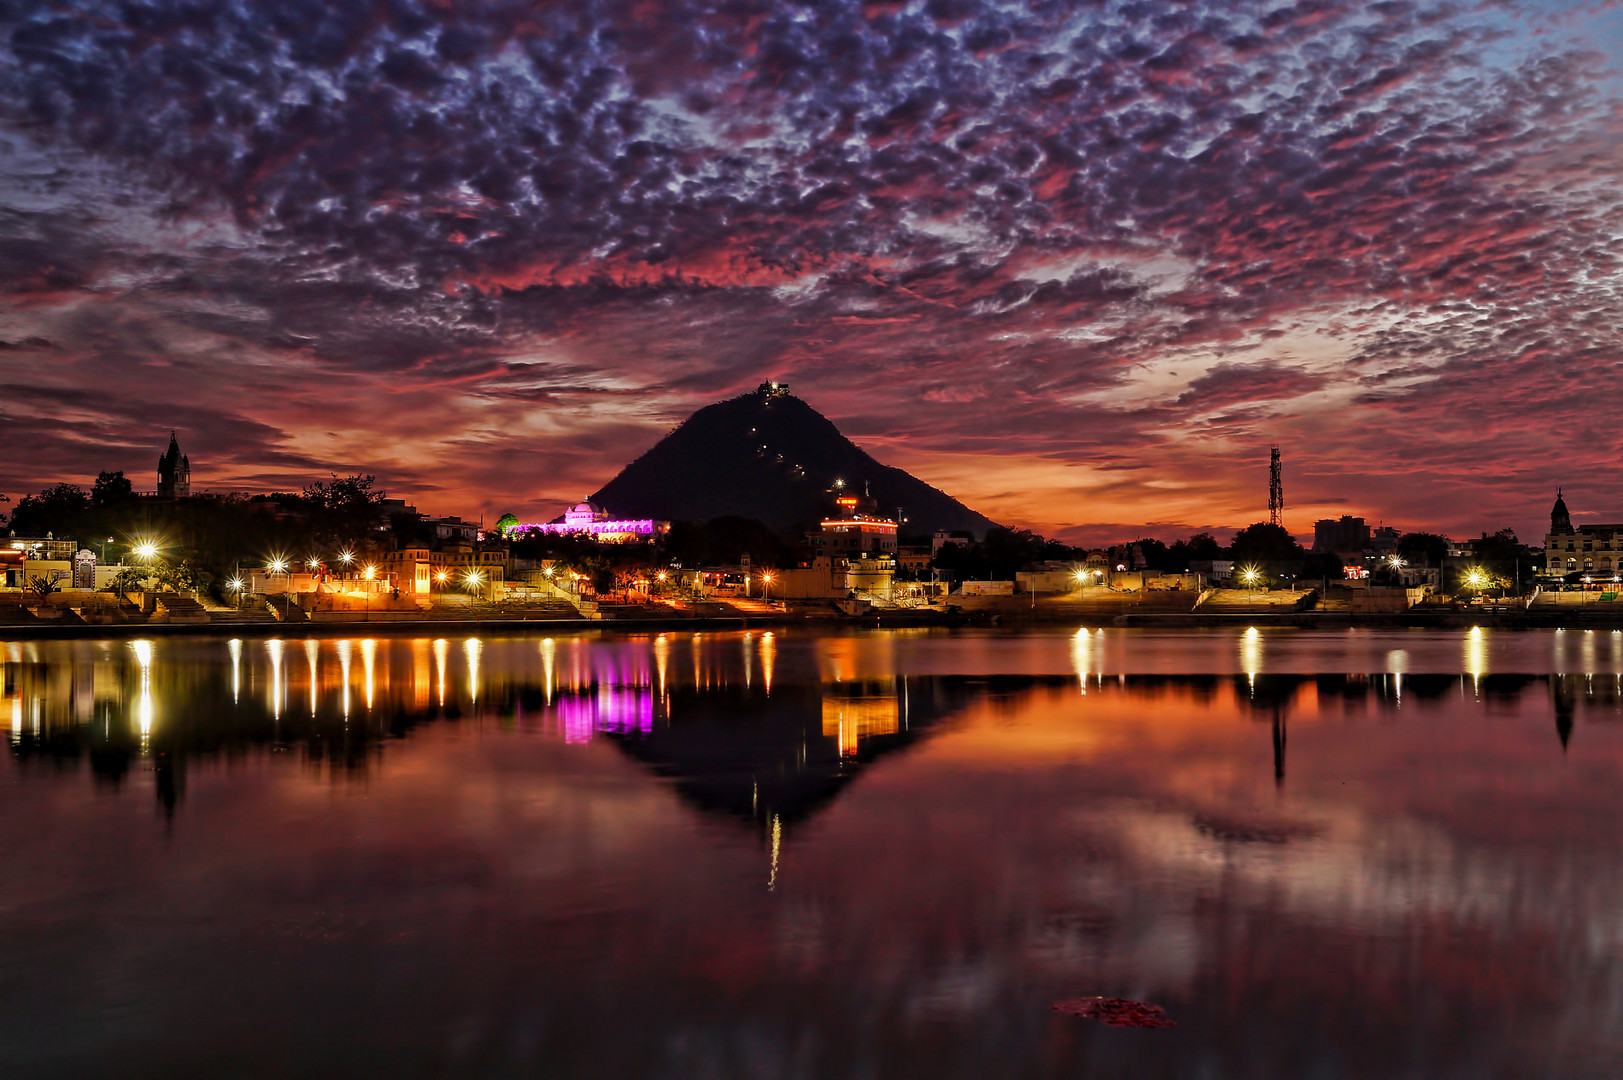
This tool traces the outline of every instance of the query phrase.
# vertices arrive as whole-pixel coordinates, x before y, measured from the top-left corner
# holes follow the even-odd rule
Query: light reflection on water
[[[597,636],[10,643],[0,653],[10,749],[0,769],[0,823],[11,825],[0,902],[0,1068],[8,1075],[223,1073],[249,1059],[266,1075],[809,1075],[1609,1076],[1623,1045],[1623,634],[1239,629],[1177,634],[1110,628],[1030,635],[770,632]],[[1050,1013],[1052,1001],[1090,994],[1138,996],[1167,1006],[1178,1028],[1119,1032]]]

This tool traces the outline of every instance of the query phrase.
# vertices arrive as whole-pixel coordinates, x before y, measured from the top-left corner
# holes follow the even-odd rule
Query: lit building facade
[[[898,522],[860,511],[860,500],[853,496],[843,496],[835,500],[840,510],[839,515],[820,522],[820,532],[807,536],[815,554],[834,557],[873,556],[896,556]]]
[[[1611,577],[1623,573],[1623,523],[1605,524],[1587,524],[1575,528],[1560,489],[1551,511],[1550,531],[1545,540],[1546,573],[1553,576],[1581,573]]]
[[[589,502],[581,502],[565,512],[561,521],[544,523],[522,523],[511,528],[508,534],[516,538],[528,534],[545,534],[583,536],[604,543],[650,542],[670,530],[670,522],[650,519],[614,519],[603,509]]]
[[[873,502],[850,495],[841,495],[834,500],[839,513],[822,521],[818,532],[808,534],[807,539],[815,560],[827,559],[832,566],[833,587],[837,592],[889,599],[896,568],[898,522],[872,513]]]

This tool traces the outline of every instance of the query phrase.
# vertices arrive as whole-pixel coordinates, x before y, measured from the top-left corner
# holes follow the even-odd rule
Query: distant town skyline
[[[0,491],[12,497],[119,468],[146,489],[172,428],[192,463],[192,489],[284,490],[333,473],[374,472],[391,494],[445,514],[551,516],[601,486],[695,409],[779,378],[865,450],[1001,522],[1076,544],[1237,528],[1266,519],[1268,445],[1284,453],[1285,525],[1299,538],[1338,515],[1464,536],[1508,526],[1537,544],[1559,484],[1577,522],[1623,516],[1622,442],[1606,399],[1623,322],[1619,132],[1623,15],[1615,5],[1525,0],[1488,7],[1316,0],[1236,11],[1229,3],[752,3],[363,5],[209,4],[170,7],[24,1],[0,14],[0,268]]]

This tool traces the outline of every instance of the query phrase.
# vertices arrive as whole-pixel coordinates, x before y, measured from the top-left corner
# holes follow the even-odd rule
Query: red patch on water
[[[1053,1010],[1067,1014],[1097,1020],[1110,1026],[1123,1027],[1155,1028],[1176,1026],[1162,1007],[1150,1003],[1115,997],[1091,997],[1061,1001],[1053,1004]]]

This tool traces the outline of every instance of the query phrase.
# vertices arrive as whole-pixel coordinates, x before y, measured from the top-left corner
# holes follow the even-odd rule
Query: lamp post
[[[146,591],[147,578],[150,574],[150,567],[152,560],[156,558],[159,553],[157,545],[150,540],[140,540],[132,549],[132,553],[143,566],[143,573],[141,583],[143,592]]]
[[[372,583],[376,577],[376,566],[368,565],[362,570],[362,578],[366,584],[363,590],[364,599],[363,616],[363,621],[369,622],[370,606],[370,599],[372,592]]]
[[[773,579],[771,572],[764,572],[761,574],[762,584],[762,600],[765,601],[769,598],[769,587]]]

